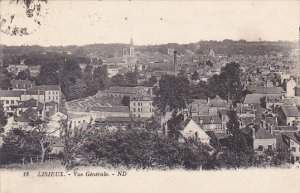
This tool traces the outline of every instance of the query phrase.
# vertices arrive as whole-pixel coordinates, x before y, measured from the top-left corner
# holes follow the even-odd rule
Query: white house
[[[184,125],[184,129],[181,131],[180,131],[183,137],[187,139],[189,138],[193,138],[198,140],[202,142],[202,143],[209,144],[210,140],[210,138],[206,132],[197,124],[191,119],[189,118],[185,120]]]

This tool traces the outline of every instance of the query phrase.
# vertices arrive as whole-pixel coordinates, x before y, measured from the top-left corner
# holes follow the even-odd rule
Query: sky
[[[118,1],[75,1],[49,0],[48,3],[42,6],[43,16],[38,18],[42,25],[39,27],[30,19],[24,16],[25,10],[20,6],[16,7],[10,4],[6,1],[0,3],[1,13],[2,18],[9,17],[12,13],[15,14],[14,22],[19,25],[26,26],[32,33],[27,36],[11,36],[1,33],[0,40],[0,44],[11,45],[39,45],[43,46],[58,45],[81,45],[99,43],[129,43],[131,36],[135,45],[140,45],[172,43],[193,43],[202,40],[217,40],[230,39],[237,40],[244,39],[248,41],[269,40],[267,41],[288,40],[293,41],[298,40],[299,36],[300,6],[298,1],[209,1]]]

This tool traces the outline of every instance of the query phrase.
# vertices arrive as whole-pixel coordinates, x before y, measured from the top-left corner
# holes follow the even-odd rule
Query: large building
[[[153,97],[150,95],[135,95],[130,97],[130,113],[132,117],[146,117],[148,118],[154,115]]]
[[[8,116],[12,116],[16,114],[18,103],[21,99],[21,95],[23,94],[23,91],[7,90],[0,90],[0,101],[2,102],[5,113]]]

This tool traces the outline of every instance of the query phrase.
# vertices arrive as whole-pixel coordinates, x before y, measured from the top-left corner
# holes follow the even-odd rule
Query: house
[[[6,116],[11,116],[16,115],[17,111],[18,101],[22,100],[21,99],[21,95],[23,94],[23,91],[15,90],[0,90],[0,101],[2,102],[3,106]]]
[[[45,118],[44,117],[46,116],[42,113],[44,113],[44,104],[32,98],[26,101],[19,102],[19,105],[17,107],[17,116],[19,116],[28,109],[30,108],[34,110],[36,110],[38,118],[39,117]]]
[[[285,125],[293,125],[293,122],[298,121],[300,118],[300,112],[296,106],[288,105],[289,106],[284,105],[286,106],[281,106],[283,118],[283,121]]]
[[[203,143],[208,144],[209,144],[211,138],[209,136],[197,123],[190,118],[187,118],[184,122],[183,126],[183,130],[181,131],[180,132],[182,136],[186,139],[191,138],[198,140]]]
[[[282,136],[283,140],[289,148],[291,156],[291,163],[297,162],[300,163],[300,136],[295,132],[284,132],[286,133],[282,133]]]
[[[146,117],[148,118],[154,115],[153,97],[154,96],[148,95],[135,95],[130,97],[130,113],[132,117]]]
[[[219,115],[208,115],[204,116],[192,117],[193,120],[205,131],[214,131],[215,133],[219,133],[226,132],[226,131],[222,129],[222,122]]]
[[[115,66],[108,66],[107,69],[108,77],[111,78],[119,73],[119,68]]]
[[[28,89],[32,88],[34,85],[34,83],[29,80],[13,80],[11,81],[12,89],[15,90],[21,90],[26,91]]]
[[[271,133],[266,129],[262,127],[260,126],[262,125],[257,125],[252,123],[250,124],[249,124],[244,128],[242,130],[247,136],[251,138],[253,143],[252,143],[254,151],[255,150],[260,150],[258,151],[268,150],[272,150],[276,149],[276,136]]]
[[[61,89],[60,85],[43,85],[39,86],[35,86],[27,91],[30,92],[40,92],[44,93],[44,98],[45,102],[54,101],[58,103],[60,103],[62,97],[61,96]]]

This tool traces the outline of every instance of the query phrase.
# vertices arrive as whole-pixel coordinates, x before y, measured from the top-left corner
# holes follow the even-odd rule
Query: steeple
[[[134,56],[134,46],[132,37],[131,36],[130,45],[130,51],[129,49],[130,53],[129,51],[130,56]]]
[[[130,43],[130,47],[135,45],[133,45],[133,40],[131,36]]]

